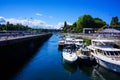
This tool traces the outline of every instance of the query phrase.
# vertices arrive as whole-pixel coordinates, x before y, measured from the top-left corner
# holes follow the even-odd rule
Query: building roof
[[[120,31],[119,30],[106,28],[106,29],[100,31],[99,33],[120,33]]]

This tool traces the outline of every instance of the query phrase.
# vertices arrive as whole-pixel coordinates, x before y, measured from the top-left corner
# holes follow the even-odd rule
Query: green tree
[[[65,20],[64,25],[64,27],[67,27],[67,22]]]
[[[72,26],[75,27],[77,27],[77,23],[75,21]]]
[[[77,29],[80,29],[78,30],[76,31],[82,32],[83,28],[89,28],[93,27],[94,23],[94,20],[91,15],[84,15],[80,17],[79,17],[76,23],[77,25]]]
[[[81,27],[85,28],[89,28],[93,27],[94,22],[94,18],[93,20],[92,16],[88,15],[84,15],[80,17],[79,18],[77,22],[77,27],[80,28],[78,27],[82,28]]]
[[[105,23],[102,19],[98,18],[94,18],[94,28],[99,28],[105,25],[106,25],[106,21]]]
[[[10,23],[8,22],[7,21],[6,27],[6,31],[7,31]]]
[[[90,15],[82,15],[84,16],[80,16],[76,22],[75,22],[71,25],[67,25],[67,24],[66,20],[64,23],[64,27],[62,31],[65,32],[73,32],[78,33],[83,31],[83,28],[100,28],[104,26],[105,24],[106,26],[106,22],[99,18],[94,18]]]
[[[112,18],[112,19],[110,23],[110,26],[115,26],[119,25],[119,21],[118,23],[119,20],[117,16],[113,17]]]

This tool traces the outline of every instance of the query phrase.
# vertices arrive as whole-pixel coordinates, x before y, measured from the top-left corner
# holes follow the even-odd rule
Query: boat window
[[[91,50],[92,53],[95,53],[93,52],[95,51]]]
[[[79,41],[79,43],[82,43],[82,41]]]
[[[103,53],[103,51],[98,49],[99,54],[100,53]]]
[[[103,55],[106,55],[107,53],[108,52],[104,51]]]
[[[119,55],[119,52],[118,51],[114,51],[115,56],[116,55]]]
[[[115,55],[114,52],[115,51],[109,51],[110,55],[113,55],[111,56]]]
[[[109,51],[105,51],[105,53],[103,53],[107,56],[110,56],[110,52]]]
[[[108,53],[105,51],[104,54],[105,55]]]
[[[99,52],[100,52],[99,48],[98,51]]]
[[[110,52],[108,51],[106,51],[106,55],[109,56],[110,54]]]
[[[113,43],[111,42],[106,42],[105,44],[109,46],[113,45]]]
[[[84,55],[88,54],[88,51],[84,51],[83,53]]]
[[[120,56],[120,51],[118,51],[117,52]]]

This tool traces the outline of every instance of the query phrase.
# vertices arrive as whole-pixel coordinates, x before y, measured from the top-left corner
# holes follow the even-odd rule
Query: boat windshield
[[[90,51],[86,49],[82,49],[84,50],[81,50],[81,53],[85,55],[87,55],[91,52]]]
[[[66,52],[69,50],[65,49],[62,51]]]
[[[89,54],[89,51],[83,51],[85,52],[81,52],[86,55]]]

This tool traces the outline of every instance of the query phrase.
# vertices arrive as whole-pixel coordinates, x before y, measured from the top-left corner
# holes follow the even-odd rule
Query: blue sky
[[[11,22],[15,22],[14,20],[19,20],[16,22],[22,22],[23,24],[22,20],[26,19],[29,20],[29,25],[31,21],[35,23],[31,23],[31,25],[34,24],[41,24],[37,26],[41,26],[45,27],[44,26],[53,28],[62,26],[64,21],[70,22],[68,23],[71,24],[77,20],[79,16],[81,16],[85,14],[89,14],[93,17],[98,17],[100,18],[109,24],[113,16],[118,16],[119,19],[120,17],[120,10],[119,5],[120,7],[120,1],[118,0],[0,0],[0,16],[5,19],[9,21],[12,20]],[[20,19],[21,21],[19,21]],[[36,22],[34,21],[38,21]],[[36,26],[38,25],[34,25]]]

